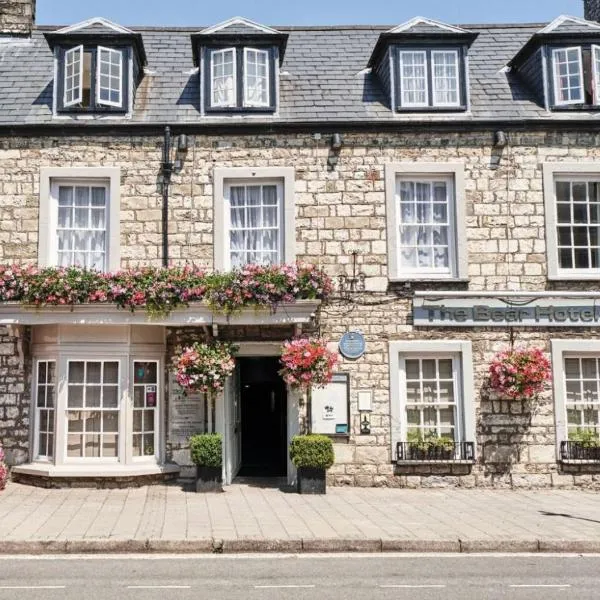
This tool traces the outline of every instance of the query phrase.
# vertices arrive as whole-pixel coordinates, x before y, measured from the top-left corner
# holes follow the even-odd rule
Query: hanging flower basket
[[[5,456],[4,451],[0,443],[0,491],[5,489],[8,478],[8,469],[4,461]]]
[[[237,348],[230,343],[218,342],[204,343],[198,342],[186,347],[176,361],[176,378],[179,385],[188,390],[207,393],[223,390],[226,379],[233,373],[235,366],[235,361],[233,356]]]
[[[504,398],[515,400],[531,400],[544,390],[545,386],[551,379],[551,364],[539,347],[531,349],[519,349],[505,351],[496,355],[489,367],[489,381],[491,389]]]
[[[328,350],[326,341],[322,339],[311,338],[297,338],[292,340],[284,342],[280,360],[282,367],[279,373],[287,384],[296,389],[308,390],[312,387],[323,387],[331,381],[333,376],[333,371],[338,359],[337,354]]]

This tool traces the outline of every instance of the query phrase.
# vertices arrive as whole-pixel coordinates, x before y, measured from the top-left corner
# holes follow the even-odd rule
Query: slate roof
[[[82,128],[91,123],[119,124],[189,124],[204,125],[243,123],[265,124],[284,123],[355,123],[456,122],[531,120],[562,122],[582,119],[600,121],[600,114],[592,112],[547,112],[535,98],[533,93],[513,73],[507,72],[506,65],[544,24],[525,25],[464,25],[465,30],[479,33],[469,52],[469,67],[471,110],[465,113],[394,114],[389,107],[389,101],[376,77],[366,66],[380,34],[390,30],[394,26],[276,27],[279,32],[290,34],[280,76],[280,107],[277,115],[250,115],[201,116],[199,109],[198,71],[194,69],[190,36],[203,28],[130,28],[141,34],[148,59],[146,73],[138,90],[132,118],[104,117],[81,119],[78,123]],[[52,118],[53,57],[43,33],[59,28],[37,27],[31,39],[0,38],[0,125],[39,124],[63,126],[74,121],[70,117]]]

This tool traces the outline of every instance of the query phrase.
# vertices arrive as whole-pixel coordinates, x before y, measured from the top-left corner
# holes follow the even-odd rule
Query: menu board
[[[328,434],[347,434],[349,431],[348,407],[349,397],[349,379],[347,374],[343,373],[334,374],[332,381],[323,388],[313,388],[311,391],[311,429],[313,433]]]
[[[169,440],[172,444],[184,446],[188,444],[189,437],[198,433],[204,433],[205,426],[204,409],[204,394],[199,392],[193,392],[187,391],[178,384],[174,373],[169,373],[169,421],[168,425],[169,435]]]

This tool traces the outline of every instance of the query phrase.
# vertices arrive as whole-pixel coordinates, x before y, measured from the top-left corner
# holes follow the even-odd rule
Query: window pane
[[[245,67],[244,71],[245,77],[244,81],[245,95],[245,105],[250,106],[269,106],[269,87],[268,70],[269,52],[265,51],[249,49],[245,49]]]
[[[426,56],[425,52],[399,52],[400,73],[401,101],[401,106],[425,106],[429,103],[427,96],[427,75]]]
[[[458,56],[458,52],[451,51],[447,52],[432,52],[433,70],[433,97],[434,105],[441,106],[454,106],[459,104]]]
[[[562,201],[557,204],[557,217],[558,221],[556,233],[558,244],[557,252],[559,260],[559,264],[562,269],[592,269],[597,270],[600,266],[600,238],[598,224],[600,220],[600,204],[596,202],[598,182],[590,181],[556,181],[556,196]]]
[[[457,428],[457,400],[454,382],[454,364],[452,358],[425,358],[423,359],[408,359],[404,360],[406,379],[406,387],[401,396],[405,401],[406,420],[409,427],[407,441],[412,442],[426,439],[431,436],[439,437],[444,435],[453,441],[455,433],[461,433]]]
[[[235,49],[225,50],[214,51],[211,53],[212,65],[212,76],[211,80],[212,90],[212,106],[233,106],[236,104],[235,93]]]
[[[563,104],[574,103],[583,101],[583,88],[581,78],[582,69],[580,52],[579,48],[553,50],[554,72],[555,100],[557,104]]]

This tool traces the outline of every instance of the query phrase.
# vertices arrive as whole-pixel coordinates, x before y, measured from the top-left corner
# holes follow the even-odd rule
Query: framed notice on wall
[[[311,406],[311,428],[313,433],[326,434],[349,434],[349,399],[350,395],[349,382],[349,375],[345,373],[338,373],[333,375],[332,381],[324,388],[313,388],[311,394],[312,401]]]

